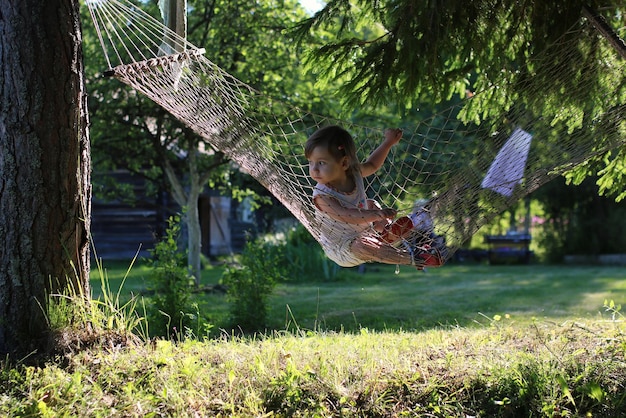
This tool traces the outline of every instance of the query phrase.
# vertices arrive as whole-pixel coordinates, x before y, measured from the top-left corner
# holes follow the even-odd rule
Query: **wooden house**
[[[96,256],[103,259],[131,259],[139,252],[139,257],[150,257],[149,251],[163,234],[167,226],[167,220],[172,214],[180,213],[181,209],[166,192],[161,192],[155,197],[147,195],[143,180],[124,171],[117,171],[106,175],[112,177],[115,181],[132,185],[134,198],[128,201],[99,199],[95,196],[92,200],[92,215],[91,232]],[[198,201],[202,234],[202,253],[208,257],[215,257],[241,251],[248,234],[257,232],[250,216],[242,214],[241,206],[230,198],[207,191]]]

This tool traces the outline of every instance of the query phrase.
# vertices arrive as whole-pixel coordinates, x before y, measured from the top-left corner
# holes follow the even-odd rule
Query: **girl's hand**
[[[380,213],[382,218],[390,220],[392,220],[396,217],[397,213],[398,212],[394,209],[390,208],[386,208],[379,210]]]
[[[393,145],[399,142],[403,135],[403,133],[401,129],[397,128],[389,128],[384,131],[385,141],[391,143],[389,144]]]

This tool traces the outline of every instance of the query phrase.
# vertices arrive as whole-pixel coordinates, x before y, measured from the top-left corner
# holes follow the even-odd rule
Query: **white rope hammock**
[[[442,112],[416,122],[413,129],[404,131],[404,139],[390,151],[386,164],[375,175],[365,179],[369,197],[398,210],[400,215],[410,214],[417,199],[426,199],[437,234],[447,237],[448,257],[484,225],[516,201],[567,170],[593,156],[624,144],[626,128],[623,118],[626,96],[624,61],[582,20],[571,32],[538,58],[549,63],[550,73],[536,74],[516,86],[514,97],[501,97],[496,86]],[[109,67],[108,73],[149,97],[197,133],[212,147],[223,152],[270,191],[319,240],[319,227],[311,197],[314,183],[309,177],[302,144],[318,127],[337,123],[353,134],[363,160],[381,141],[383,131],[309,113],[264,95],[224,71],[205,57],[204,52],[169,30],[161,23],[126,0],[87,0]],[[473,123],[461,122],[464,106],[476,106],[495,101],[503,108],[500,117]],[[570,61],[581,60],[583,47],[601,48],[603,58],[583,61],[586,68],[573,70]],[[580,106],[579,94],[586,89],[594,89],[591,98],[602,106]],[[600,68],[611,89],[599,88],[587,74],[594,74]],[[540,99],[546,91],[563,90],[558,103]],[[564,90],[567,85],[578,85],[577,89]]]

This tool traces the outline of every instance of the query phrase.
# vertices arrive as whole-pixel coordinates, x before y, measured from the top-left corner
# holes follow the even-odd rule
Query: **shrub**
[[[289,270],[289,276],[301,281],[310,280],[321,280],[319,279],[331,280],[335,278],[340,271],[340,267],[335,263],[327,258],[320,246],[303,226],[300,224],[288,231],[284,247],[285,260]]]
[[[245,331],[256,331],[262,329],[265,325],[268,314],[267,300],[279,280],[284,280],[286,272],[282,255],[278,247],[261,239],[246,242],[238,265],[229,267],[223,274],[221,282],[227,287],[227,300],[230,304],[230,311],[233,324]]]
[[[191,317],[185,313],[191,310],[189,302],[193,285],[193,280],[186,265],[186,255],[178,249],[178,239],[180,235],[180,216],[173,216],[168,219],[168,226],[163,237],[150,252],[152,256],[152,274],[149,278],[152,284],[150,288],[154,293],[152,308],[149,314],[149,322],[152,334],[171,337],[171,333],[177,334],[189,328]]]

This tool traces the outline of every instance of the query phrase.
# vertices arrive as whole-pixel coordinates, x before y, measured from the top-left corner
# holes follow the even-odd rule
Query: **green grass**
[[[267,333],[241,338],[224,329],[219,338],[179,341],[157,340],[146,343],[119,344],[119,337],[65,354],[64,361],[52,361],[42,368],[0,361],[0,416],[58,416],[129,417],[133,416],[308,417],[396,417],[617,417],[626,416],[626,337],[620,306],[604,307],[605,299],[623,303],[626,290],[626,271],[619,267],[607,267],[452,265],[422,273],[403,268],[397,276],[393,266],[370,266],[365,274],[347,270],[335,282],[281,283],[274,292],[270,324]],[[144,290],[148,271],[139,264],[132,270],[120,292],[128,297]],[[209,316],[225,321],[227,308],[222,294],[201,294]],[[113,293],[126,273],[128,263],[105,265]],[[207,271],[202,284],[217,284],[220,268]],[[100,279],[93,277],[94,295]]]
[[[418,331],[444,326],[457,326],[468,327],[485,325],[497,315],[508,315],[513,323],[528,324],[535,320],[561,322],[572,318],[585,319],[599,319],[605,299],[626,302],[626,270],[617,266],[579,266],[547,265],[493,266],[484,264],[453,265],[421,272],[404,267],[395,275],[395,266],[369,265],[365,274],[359,274],[354,268],[343,271],[338,280],[330,281],[280,283],[276,288],[270,301],[270,316],[268,327],[275,330],[295,329],[357,332],[363,328],[381,331],[405,330]],[[228,307],[223,294],[196,294],[203,302],[204,313],[215,321],[216,331],[228,326]],[[136,294],[146,290],[149,269],[140,263],[131,270],[121,293]],[[130,263],[118,262],[110,266],[106,266],[112,291],[116,291]],[[223,268],[214,267],[204,271],[202,285],[218,284]],[[100,288],[99,279],[93,279],[92,285],[95,296]]]
[[[435,329],[418,333],[409,332],[311,333],[307,335],[281,334],[245,339],[190,340],[178,343],[162,340],[147,344],[84,350],[72,356],[66,368],[53,363],[44,368],[25,367],[0,370],[0,414],[8,416],[72,416],[115,417],[150,416],[321,417],[404,416],[427,417],[554,417],[577,416],[621,417],[626,411],[623,383],[626,373],[623,330],[616,324],[571,323],[558,325],[542,323],[522,328],[504,324],[473,329]]]
[[[144,293],[149,290],[151,269],[149,262],[142,259],[134,261],[130,260],[111,260],[102,262],[102,266],[109,284],[111,291],[116,292],[123,283],[122,291],[127,295]],[[217,284],[224,268],[212,266],[203,270],[202,275],[201,285]],[[97,270],[96,266],[92,261],[91,282],[92,294],[94,298],[100,297],[102,293],[100,272]]]
[[[312,328],[314,321],[335,330],[342,325],[352,330],[356,326],[382,330],[421,330],[444,325],[470,326],[476,322],[484,323],[484,317],[509,314],[513,320],[526,324],[535,319],[559,322],[568,318],[597,318],[605,299],[623,300],[626,295],[626,272],[620,267],[521,266],[457,265],[421,273],[404,269],[396,276],[393,267],[376,267],[376,271],[360,276],[352,276],[344,282],[285,285],[278,287],[274,301],[275,308],[289,304],[294,315],[302,327]]]

